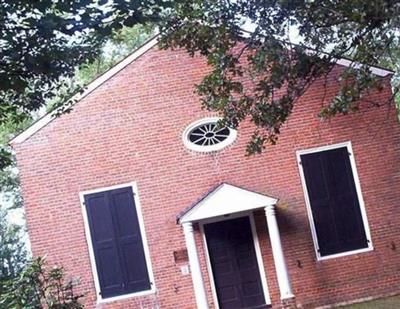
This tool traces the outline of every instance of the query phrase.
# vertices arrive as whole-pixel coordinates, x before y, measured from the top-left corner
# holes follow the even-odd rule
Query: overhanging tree
[[[113,30],[139,23],[151,22],[159,24],[163,37],[164,47],[183,47],[191,54],[200,53],[205,56],[213,70],[197,88],[205,108],[220,112],[227,124],[236,126],[248,116],[258,127],[248,148],[249,153],[261,152],[266,142],[275,143],[282,125],[287,120],[297,99],[314,79],[330,72],[336,60],[346,55],[362,65],[356,69],[350,67],[343,74],[343,84],[338,96],[322,111],[322,115],[328,116],[357,110],[360,97],[371,87],[380,88],[380,81],[371,74],[366,64],[377,65],[383,62],[393,65],[393,53],[399,50],[399,1],[308,0],[298,1],[289,0],[239,1],[220,0],[136,1],[113,0],[61,1],[12,1],[0,0],[0,15],[2,22],[0,61],[0,123],[9,118],[16,122],[31,111],[39,108],[62,87],[64,79],[73,75],[76,66],[95,60],[101,45]],[[255,77],[251,91],[245,87],[240,78],[244,74]],[[296,46],[290,42],[289,32],[298,30],[302,39]],[[277,96],[277,91],[283,91],[283,95]]]
[[[346,57],[353,59],[352,65],[341,73],[341,89],[335,98],[321,110],[320,117],[326,117],[357,111],[362,97],[368,95],[368,90],[374,89],[381,90],[382,80],[371,73],[369,65],[378,66],[383,63],[395,68],[400,58],[393,56],[399,51],[400,3],[396,1],[308,0],[309,1],[275,0],[251,1],[188,1],[180,2],[165,20],[161,29],[167,34],[164,38],[164,47],[183,47],[192,55],[199,53],[205,56],[213,69],[196,88],[202,99],[202,104],[207,109],[221,113],[226,124],[236,127],[247,117],[257,126],[247,149],[250,154],[262,151],[266,143],[276,143],[281,128],[290,114],[296,101],[315,79],[329,74],[339,59]],[[298,32],[300,39],[295,44],[291,40],[292,32]],[[249,85],[242,82],[243,75],[250,77],[253,83]],[[393,103],[392,99],[388,102],[370,102],[374,105]]]
[[[36,1],[26,0],[18,1],[0,0],[0,125],[7,122],[19,123],[29,118],[32,111],[36,111],[45,106],[50,99],[55,97],[67,87],[70,78],[74,76],[76,67],[86,63],[91,63],[99,57],[104,42],[113,35],[114,31],[123,27],[157,21],[160,17],[160,10],[170,5],[168,0],[139,1],[75,0],[46,0]],[[0,168],[11,163],[10,153],[3,143],[0,147]]]
[[[12,164],[0,171],[0,307],[15,308],[40,308],[45,305],[49,308],[57,308],[61,305],[65,308],[82,308],[78,300],[81,296],[72,294],[73,283],[69,282],[62,283],[63,275],[63,268],[56,268],[47,273],[44,264],[44,260],[40,257],[32,261],[28,261],[30,256],[27,251],[24,226],[10,222],[9,218],[12,211],[14,218],[23,215],[13,212],[22,210],[22,199],[20,191],[19,179],[14,159]],[[69,95],[95,78],[126,56],[150,37],[154,31],[151,25],[142,26],[138,25],[133,27],[126,27],[114,31],[102,49],[99,56],[92,62],[86,62],[77,69],[74,77],[70,79],[70,88],[63,89],[62,93],[58,92],[56,96],[47,103],[47,108],[51,109],[55,105],[64,97]],[[14,122],[9,118],[0,125],[0,144],[6,144],[12,135],[30,124],[32,120],[28,118],[22,122]],[[58,290],[63,293],[54,294]],[[51,285],[45,282],[51,280]]]

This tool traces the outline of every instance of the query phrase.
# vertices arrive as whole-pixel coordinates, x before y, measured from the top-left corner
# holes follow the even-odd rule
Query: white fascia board
[[[93,81],[86,87],[84,91],[73,96],[70,100],[75,101],[74,105],[92,92],[127,66],[144,54],[156,45],[159,41],[159,35],[157,34],[156,36],[143,45],[130,55],[117,64],[109,70]],[[35,122],[29,127],[25,130],[9,141],[10,145],[22,143],[53,120],[57,118],[57,112],[60,110],[55,110],[47,114]]]
[[[333,64],[342,66],[355,69],[357,70],[363,67],[364,66],[368,68],[372,74],[374,74],[380,77],[387,77],[387,76],[395,74],[396,73],[392,70],[383,68],[367,64],[364,64],[357,61],[352,60],[348,58],[340,58],[339,57],[331,59],[331,63]],[[302,47],[306,49],[306,53],[310,55],[314,55],[319,52],[312,48],[308,48],[305,46],[294,43],[286,42],[286,43],[297,46]],[[329,56],[331,54],[328,52],[321,51],[318,55],[321,57],[325,55],[325,56]]]
[[[154,38],[150,40],[126,58],[89,84],[84,91],[73,96],[70,100],[75,101],[74,105],[120,71],[130,64],[157,44],[159,40],[159,33]],[[10,145],[22,143],[57,117],[58,109],[52,112],[47,114],[38,120],[22,132],[9,141]],[[385,77],[395,73],[392,71],[372,66],[369,66],[372,73],[376,74],[378,76]],[[356,69],[361,67],[361,64],[342,58],[337,61],[336,64],[348,67],[352,67]]]
[[[357,62],[347,59],[342,58],[337,60],[336,64],[347,67],[351,67],[355,69],[358,69],[362,67],[363,65]],[[394,74],[394,72],[386,69],[380,68],[373,66],[367,65],[371,72],[372,73],[378,76],[383,77]]]
[[[221,216],[231,214],[248,211],[259,209],[270,205],[274,205],[277,203],[277,199],[258,193],[224,183],[203,199],[178,220],[181,224],[187,222],[197,222],[202,220]]]

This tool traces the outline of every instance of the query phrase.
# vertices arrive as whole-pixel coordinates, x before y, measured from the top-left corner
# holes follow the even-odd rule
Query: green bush
[[[81,294],[76,295],[73,291],[75,284],[72,280],[66,280],[63,267],[58,267],[48,268],[45,258],[40,257],[33,260],[16,278],[6,282],[2,295],[0,295],[0,307],[11,309],[81,309],[85,307],[79,302],[83,295]]]

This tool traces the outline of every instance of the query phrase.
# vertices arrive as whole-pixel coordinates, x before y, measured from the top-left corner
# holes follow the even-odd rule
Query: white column
[[[269,205],[264,208],[266,216],[269,234],[272,250],[275,265],[280,293],[281,299],[286,299],[294,297],[291,287],[290,280],[287,269],[281,243],[280,235],[276,218],[274,205]]]
[[[199,309],[207,309],[209,308],[205,289],[202,276],[200,263],[197,251],[192,222],[182,223],[187,248],[190,267],[195,296],[197,307]]]

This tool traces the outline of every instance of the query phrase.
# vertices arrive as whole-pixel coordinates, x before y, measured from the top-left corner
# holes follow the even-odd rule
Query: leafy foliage
[[[164,6],[168,2],[162,1],[71,1],[10,1],[0,0],[1,33],[0,83],[1,101],[0,120],[10,112],[38,110],[59,87],[60,79],[73,76],[77,66],[87,61],[91,62],[97,58],[105,39],[111,35],[112,31],[123,27],[158,19],[159,6]]]
[[[2,308],[17,309],[38,309],[42,308],[51,309],[80,309],[84,306],[79,302],[83,295],[74,293],[75,284],[73,280],[66,281],[64,271],[62,267],[55,267],[48,269],[44,258],[39,257],[31,262],[18,277],[8,282],[5,286],[4,292],[0,296],[0,304]]]
[[[80,85],[85,85],[109,69],[113,67],[116,63],[120,61],[141,45],[154,34],[154,26],[150,24],[144,25],[137,25],[133,27],[125,27],[113,32],[110,38],[102,49],[102,53],[91,63],[87,62],[79,67],[79,68],[76,72],[75,78]]]
[[[0,294],[2,294],[2,287],[5,281],[9,280],[16,277],[22,270],[26,263],[27,256],[26,247],[25,243],[21,239],[22,231],[22,227],[18,225],[14,224],[10,224],[7,218],[8,213],[5,209],[0,208],[0,280]]]
[[[14,209],[21,210],[22,202],[19,179],[15,165],[15,161],[10,151],[8,159],[10,164],[0,172],[0,199],[3,203],[0,208],[0,294],[4,282],[12,279],[18,276],[25,265],[28,255],[24,238],[23,227],[15,224],[10,224],[7,219],[7,214]],[[135,48],[144,42],[153,33],[153,27],[138,25],[130,28],[126,27],[114,32],[112,36],[103,46],[99,57],[92,63],[87,63],[76,69],[74,78],[64,79],[64,87],[59,89],[56,97],[50,101],[53,108],[58,104],[63,103],[68,100],[72,93],[81,87],[83,87],[98,75],[103,73],[117,62],[127,55]],[[28,126],[32,121],[33,115],[29,114],[18,122],[13,121],[12,115],[8,115],[4,119],[3,123],[0,122],[0,145],[5,145],[13,134]],[[37,271],[42,271],[44,261],[36,260],[30,267],[28,279],[33,280],[31,276],[37,274]],[[26,291],[18,291],[27,297],[32,294],[26,285]],[[48,275],[53,276],[56,272]],[[21,299],[19,301],[23,302],[25,300]]]
[[[205,56],[212,67],[212,72],[206,76],[197,87],[197,91],[202,97],[202,104],[206,109],[220,112],[224,117],[224,122],[236,128],[245,118],[249,118],[256,126],[252,140],[247,149],[249,154],[260,152],[264,149],[266,143],[276,143],[281,128],[290,114],[296,101],[316,78],[327,77],[340,57],[351,57],[355,62],[343,72],[340,78],[341,90],[332,102],[326,105],[321,112],[321,116],[329,117],[339,113],[344,114],[358,110],[361,98],[367,94],[367,89],[382,89],[382,80],[371,74],[368,65],[378,65],[382,62],[392,63],[398,60],[392,53],[399,48],[400,4],[396,1],[385,0],[371,1],[342,1],[320,0],[298,1],[200,1],[179,1],[163,23],[161,29],[165,35],[163,42],[165,48],[174,47],[184,48],[192,55],[199,53]],[[297,42],[291,41],[294,32],[298,32],[299,38]],[[251,79],[250,83],[244,83],[244,77]],[[375,106],[386,102],[374,102]]]
[[[46,102],[46,107],[48,111],[58,109],[62,112],[68,112],[73,102],[69,99],[76,93],[83,90],[86,85],[99,76],[107,71],[141,45],[154,34],[154,25],[150,24],[141,25],[139,24],[132,27],[126,27],[113,31],[109,39],[105,40],[102,46],[99,54],[94,60],[90,61],[90,59],[86,60],[78,67],[75,70],[74,76],[70,78],[64,78],[55,96]]]
[[[58,96],[66,86],[67,81],[75,75],[76,68],[85,63],[91,63],[98,58],[105,42],[113,32],[126,26],[131,26],[159,20],[161,9],[170,6],[170,2],[166,0],[138,1],[110,0],[79,0],[57,1],[50,0],[36,1],[27,0],[17,1],[0,0],[0,125],[8,121],[18,123],[25,120],[30,113],[38,110],[47,104],[48,100]],[[0,168],[10,163],[10,153],[2,146],[0,152]]]
[[[22,200],[20,190],[20,184],[18,175],[17,170],[15,166],[15,161],[8,147],[4,146],[1,149],[1,145],[6,145],[8,141],[13,135],[16,132],[27,127],[31,123],[32,119],[27,117],[21,122],[13,122],[10,116],[6,122],[0,123],[0,149],[4,150],[4,155],[3,160],[7,160],[8,163],[6,167],[0,170],[0,198],[0,204],[2,199],[4,203],[8,203],[7,207],[3,205],[3,208],[20,208],[22,205]]]
[[[15,278],[25,266],[28,256],[25,238],[25,230],[23,225],[19,225],[15,223],[11,223],[10,217],[22,208],[22,200],[20,192],[19,179],[14,163],[15,162],[10,156],[10,166],[0,171],[0,296],[2,293],[3,284],[8,280]],[[27,119],[25,122],[17,124],[9,121],[0,125],[0,144],[4,143],[8,140],[12,133],[29,123]]]
[[[345,56],[354,58],[353,66],[344,71],[341,80],[342,89],[334,100],[325,106],[321,113],[325,117],[358,110],[359,99],[366,95],[366,89],[381,88],[381,80],[372,75],[367,65],[378,65],[383,62],[391,63],[399,46],[400,5],[398,1],[388,0],[365,1],[341,0],[305,0],[301,1],[283,0],[276,1],[266,0],[234,1],[207,0],[175,1],[168,0],[130,1],[121,0],[13,1],[0,0],[1,35],[0,44],[0,124],[9,119],[14,122],[22,121],[27,114],[42,107],[51,99],[70,92],[70,82],[77,67],[87,64],[95,71],[96,62],[106,41],[119,29],[139,24],[154,23],[158,24],[163,34],[163,47],[183,47],[192,55],[199,53],[206,57],[213,71],[196,87],[205,108],[219,112],[224,118],[224,122],[235,127],[247,117],[256,124],[253,139],[248,148],[248,153],[261,152],[266,143],[276,143],[281,128],[290,114],[297,99],[316,78],[327,76],[338,59]],[[6,150],[0,147],[0,166],[7,164]],[[294,32],[298,32],[300,39],[295,42],[291,41]],[[243,82],[245,76],[252,81],[249,86]]]

